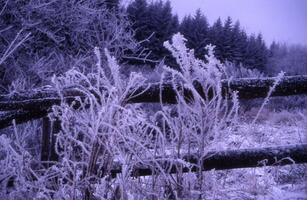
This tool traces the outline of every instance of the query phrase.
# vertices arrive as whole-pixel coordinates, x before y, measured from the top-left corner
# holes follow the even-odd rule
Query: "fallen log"
[[[13,115],[11,114],[8,115],[4,114],[0,117],[0,128],[7,127],[7,121],[14,119],[13,116],[17,118],[16,123],[25,122],[37,118],[39,113],[47,113],[50,109],[51,106],[60,104],[62,100],[57,91],[50,89],[46,90],[37,90],[33,92],[27,92],[8,95],[0,95],[0,111],[20,110]],[[268,91],[274,82],[274,78],[263,78],[261,79],[235,79],[230,81],[226,80],[222,80],[222,87],[223,95],[226,96],[232,91],[238,91],[238,98],[243,99],[262,98],[267,96]],[[176,94],[171,84],[164,84],[161,92],[159,83],[155,83],[143,86],[132,93],[128,94],[126,99],[127,103],[155,103],[160,101],[160,92],[162,95],[162,102],[172,104],[176,103]],[[289,76],[283,78],[283,79],[270,96],[283,96],[307,94],[307,76]],[[69,103],[75,100],[76,97],[84,98],[84,94],[76,88],[70,88],[62,91],[64,100]],[[191,92],[185,88],[184,93],[187,99],[192,98]],[[202,89],[200,85],[196,83],[195,88],[202,94]],[[22,120],[21,120],[22,117],[28,117]],[[19,116],[18,113],[22,113]]]
[[[271,147],[252,149],[230,150],[214,152],[210,152],[203,158],[199,159],[197,155],[184,156],[181,160],[192,165],[188,166],[184,165],[180,162],[172,161],[165,159],[162,161],[158,161],[160,168],[155,167],[157,163],[150,162],[146,165],[142,164],[136,164],[131,173],[134,176],[149,176],[155,174],[161,174],[161,168],[165,174],[172,174],[180,172],[186,173],[191,172],[207,171],[215,169],[216,170],[224,170],[240,168],[249,168],[271,166],[281,166],[293,164],[300,164],[307,163],[307,143],[305,144],[301,144],[282,146]],[[116,164],[111,171],[111,176],[114,177],[122,171],[122,166]]]

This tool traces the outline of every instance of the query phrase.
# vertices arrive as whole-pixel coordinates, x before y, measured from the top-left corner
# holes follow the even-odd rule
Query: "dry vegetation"
[[[47,84],[56,90],[62,98],[64,88],[75,87],[86,97],[82,99],[76,98],[73,104],[68,104],[63,97],[60,105],[53,106],[48,118],[52,121],[60,120],[61,126],[56,138],[55,149],[59,159],[41,162],[40,148],[42,129],[39,120],[1,130],[0,141],[0,199],[152,199],[306,199],[307,193],[306,182],[307,178],[306,165],[295,165],[283,167],[272,167],[202,172],[202,163],[197,163],[198,171],[191,173],[182,173],[182,166],[189,168],[194,167],[183,159],[184,155],[193,153],[199,158],[205,157],[210,150],[237,149],[303,143],[307,143],[306,110],[274,112],[266,97],[263,105],[254,106],[252,102],[244,102],[242,110],[235,91],[226,99],[222,96],[221,81],[223,77],[264,76],[260,73],[229,65],[228,69],[214,57],[214,47],[209,45],[205,62],[194,57],[194,51],[186,48],[186,41],[181,34],[175,34],[171,41],[163,43],[178,63],[179,70],[175,70],[161,63],[154,73],[147,74],[136,72],[127,73],[126,65],[121,63],[128,54],[140,58],[139,45],[133,38],[133,32],[124,14],[117,10],[110,10],[102,4],[96,5],[97,1],[80,1],[76,4],[72,1],[2,1],[0,36],[0,62],[1,90],[7,93],[20,91]],[[171,83],[176,93],[177,105],[168,105],[161,102],[150,106],[143,104],[127,104],[126,94],[137,95],[131,92],[154,80],[160,82],[160,88],[165,82]],[[145,177],[136,177],[131,170],[140,163],[151,167],[157,174]],[[170,175],[161,161],[170,160],[170,169],[173,165],[178,168],[177,173]],[[121,164],[123,171],[114,178],[110,172],[114,164]],[[212,97],[203,99],[193,86],[194,81],[201,83],[204,95]],[[193,101],[186,101],[183,92],[184,87],[190,89],[194,97]],[[276,80],[276,84],[281,80],[280,75]],[[74,103],[80,105],[76,111]]]

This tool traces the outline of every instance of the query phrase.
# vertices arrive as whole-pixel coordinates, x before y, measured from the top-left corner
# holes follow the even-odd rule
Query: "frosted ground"
[[[271,146],[278,146],[305,143],[307,142],[307,110],[296,107],[296,108],[288,110],[284,108],[279,109],[276,105],[277,100],[281,104],[288,103],[289,106],[300,106],[302,101],[305,101],[306,97],[287,97],[287,99],[277,98],[272,98],[267,106],[263,109],[255,123],[251,126],[263,100],[261,99],[242,104],[241,115],[236,126],[227,129],[223,134],[225,137],[214,147],[221,150],[234,149],[238,149],[259,148]],[[301,164],[295,165],[238,169],[204,172],[206,179],[206,186],[205,199],[213,199],[260,200],[307,200],[307,164]],[[155,110],[158,106],[152,105],[151,110]],[[251,105],[257,105],[255,107],[248,109]],[[195,176],[193,173],[186,176]],[[198,195],[197,190],[194,195]],[[276,109],[280,111],[273,111]]]
[[[61,120],[62,130],[57,136],[56,149],[61,157],[52,167],[45,169],[45,174],[37,171],[35,175],[41,184],[37,185],[36,181],[24,179],[27,169],[33,174],[32,166],[25,162],[17,156],[15,160],[20,162],[20,170],[16,172],[19,183],[15,193],[15,197],[22,197],[25,191],[30,194],[36,195],[36,199],[64,199],[77,199],[94,196],[99,199],[115,199],[111,196],[122,195],[130,199],[203,199],[304,199],[306,195],[306,166],[293,166],[216,171],[169,175],[164,172],[157,161],[165,158],[181,160],[182,151],[195,150],[200,156],[204,156],[208,150],[218,150],[256,148],[301,143],[305,141],[306,133],[306,112],[302,110],[288,112],[284,111],[278,113],[271,110],[263,109],[259,112],[259,107],[255,104],[251,110],[244,109],[239,112],[239,103],[236,93],[232,93],[232,100],[227,100],[222,96],[220,86],[223,65],[213,55],[213,47],[209,45],[208,62],[204,63],[193,56],[193,51],[186,49],[184,39],[179,33],[173,37],[173,44],[166,43],[166,47],[170,49],[180,65],[181,71],[174,70],[165,66],[162,76],[166,79],[170,78],[173,88],[177,93],[177,104],[173,105],[177,116],[173,116],[169,105],[162,105],[161,111],[156,112],[153,119],[151,114],[136,105],[126,105],[124,100],[128,91],[145,83],[143,76],[133,73],[128,80],[122,79],[119,73],[119,67],[113,57],[105,51],[111,73],[110,77],[105,75],[105,70],[101,67],[100,52],[98,48],[94,49],[98,59],[97,70],[89,74],[84,74],[74,69],[69,71],[63,76],[54,78],[53,83],[61,94],[64,86],[79,85],[87,92],[87,103],[80,101],[83,107],[88,109],[76,111],[74,107],[63,101],[61,105],[53,107],[53,114]],[[136,165],[138,160],[144,162],[153,161],[149,164],[153,167],[157,165],[162,169],[161,174],[148,177],[131,178],[131,169]],[[94,167],[98,164],[109,170],[114,159],[119,160],[123,167],[120,175],[112,180],[94,172]],[[194,79],[200,82],[207,96],[213,90],[214,98],[202,98],[193,86]],[[183,84],[193,92],[193,103],[188,103],[178,85]],[[10,170],[15,163],[7,154],[8,164],[6,170]],[[168,124],[169,130],[158,124],[161,117]],[[12,150],[15,146],[5,142],[2,148]],[[54,174],[63,181],[54,184],[52,178]],[[18,148],[19,137],[16,130],[16,143]],[[82,170],[91,169],[86,171],[85,176],[81,176]],[[102,103],[91,92],[94,88],[98,98]],[[282,77],[277,76],[276,82],[280,81]],[[167,138],[171,133],[174,139]],[[14,199],[14,192],[9,197]],[[168,157],[171,151],[173,157]],[[105,90],[99,89],[103,86]],[[7,141],[4,137],[3,142]]]
[[[247,169],[239,169],[217,172],[215,176],[221,177],[212,189],[215,191],[217,196],[211,199],[277,199],[290,200],[307,199],[307,165],[293,165],[281,167],[270,167]],[[306,127],[306,111],[287,111],[275,112],[265,109],[259,117],[259,121],[252,126],[250,124],[250,119],[255,113],[256,108],[246,113],[244,117],[249,119],[241,119],[242,121],[234,130],[230,130],[227,138],[225,138],[225,144],[220,144],[221,149],[226,146],[232,148],[252,148],[281,145],[298,144],[306,141],[307,132]]]
[[[304,143],[307,143],[307,111],[305,108],[307,100],[306,96],[294,96],[290,97],[271,97],[268,103],[259,114],[257,121],[255,119],[264,99],[250,100],[241,102],[240,115],[236,126],[229,128],[223,133],[224,138],[214,147],[220,150],[258,148],[273,146],[279,146]],[[228,199],[273,200],[277,199],[282,200],[307,200],[307,164],[295,165],[252,168],[205,172],[207,180],[207,184],[206,199]],[[154,71],[145,71],[144,74],[152,81],[157,81],[158,72]],[[154,113],[151,111],[158,109],[159,105],[152,105],[148,111],[149,115]],[[194,174],[190,174],[186,176],[194,176]],[[195,195],[199,194],[195,190]]]

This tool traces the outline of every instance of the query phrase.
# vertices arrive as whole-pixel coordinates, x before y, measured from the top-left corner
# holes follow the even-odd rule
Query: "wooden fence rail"
[[[0,111],[7,111],[0,115],[0,129],[10,126],[13,119],[15,119],[16,123],[21,123],[46,116],[51,106],[60,104],[61,100],[56,90],[48,89],[50,90],[37,90],[33,92],[29,91],[22,93],[18,93],[7,95],[0,95]],[[231,91],[238,91],[239,97],[241,99],[249,99],[266,97],[269,90],[274,82],[274,78],[263,78],[261,79],[235,79],[230,81],[226,80],[222,80],[222,85],[223,95],[227,95]],[[162,102],[171,104],[176,103],[176,96],[171,84],[164,84],[161,92],[159,83],[154,83],[152,84],[143,86],[137,90],[134,94],[141,94],[128,99],[127,98],[127,103],[152,103],[159,102],[160,98],[160,92],[162,95]],[[271,96],[283,96],[307,94],[307,76],[289,76],[283,78],[283,79],[274,91]],[[84,97],[84,94],[75,88],[64,89],[63,94],[68,103],[73,101],[77,97]],[[186,97],[191,97],[191,93],[186,88],[185,93]],[[202,88],[197,84],[195,84],[195,88],[201,93]]]
[[[187,167],[180,164],[165,160],[159,163],[167,173],[176,173],[180,168],[182,172],[197,171],[202,171],[214,169],[218,170],[238,168],[255,167],[259,167],[265,164],[260,161],[266,161],[265,166],[293,164],[307,163],[307,143],[287,146],[271,147],[256,149],[233,150],[214,152],[209,152],[205,158],[200,159],[195,155],[183,156],[184,161],[194,166]],[[0,129],[5,128],[12,125],[13,119],[17,124],[44,117],[50,112],[50,108],[54,105],[60,105],[61,99],[56,90],[49,89],[47,90],[42,89],[40,90],[23,92],[6,95],[0,95]],[[274,82],[274,78],[265,78],[261,79],[237,79],[229,81],[223,79],[222,86],[223,95],[227,96],[230,91],[238,91],[240,99],[262,98],[267,96],[268,91]],[[160,92],[160,84],[150,84],[139,88],[134,94],[141,94],[128,99],[126,103],[154,103],[160,101],[160,94],[162,94],[162,102],[172,104],[176,103],[176,96],[171,84],[164,84]],[[284,77],[271,96],[283,96],[307,94],[307,76],[293,76],[289,77]],[[45,135],[42,141],[47,144],[43,145],[41,159],[46,160],[55,159],[53,149],[54,141],[53,137],[56,132],[61,127],[54,125],[55,129],[52,130],[50,123],[46,117],[44,123]],[[153,168],[154,163],[148,165],[140,164],[131,170],[133,175],[138,176],[144,176],[160,172]],[[62,91],[66,102],[71,103],[77,97],[84,99],[84,94],[75,88],[70,88]],[[114,177],[123,169],[120,165],[114,165],[110,174]],[[185,88],[185,95],[190,98],[192,97],[190,91]],[[195,83],[195,88],[202,94],[200,84]],[[198,168],[197,163],[201,163],[201,169]]]
[[[177,162],[172,159],[163,159],[163,161],[157,161],[162,168],[164,173],[170,174],[179,172],[179,171],[183,172],[208,171],[213,169],[218,170],[222,170],[240,168],[249,168],[269,166],[281,166],[291,164],[298,164],[307,163],[307,144],[297,144],[295,145],[280,146],[272,147],[260,148],[235,150],[217,151],[216,152],[212,151],[208,153],[205,157],[200,160],[197,155],[183,156],[181,160],[191,165],[190,167],[184,166],[181,162]],[[157,164],[152,163],[147,165],[141,164],[136,164],[136,167],[132,169],[132,176],[146,176],[160,173],[158,169],[154,167]],[[116,176],[116,174],[121,173],[122,169],[121,165],[116,164],[111,171],[112,178]],[[199,167],[198,163],[201,163],[201,170]]]

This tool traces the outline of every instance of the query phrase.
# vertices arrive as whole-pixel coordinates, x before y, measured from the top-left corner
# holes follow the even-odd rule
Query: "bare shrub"
[[[141,74],[131,73],[128,79],[123,79],[118,65],[115,58],[110,55],[109,51],[105,50],[105,55],[108,65],[102,65],[103,58],[98,47],[94,49],[97,60],[97,64],[90,73],[84,73],[77,69],[72,69],[61,76],[53,76],[53,85],[62,96],[63,89],[69,87],[76,87],[86,95],[85,99],[77,99],[71,104],[67,104],[64,99],[60,106],[54,106],[49,119],[61,121],[61,131],[57,134],[56,151],[59,157],[59,161],[50,161],[50,165],[40,165],[30,156],[25,165],[20,157],[14,161],[10,154],[6,154],[6,158],[16,163],[16,169],[22,169],[18,175],[23,181],[20,187],[14,187],[8,195],[22,196],[25,191],[34,198],[53,199],[154,199],[204,198],[206,189],[211,187],[208,181],[211,177],[205,177],[202,171],[202,163],[193,164],[187,163],[184,159],[184,155],[196,155],[198,159],[204,158],[209,150],[218,149],[215,144],[221,140],[227,126],[231,126],[235,121],[238,108],[237,94],[233,92],[231,105],[222,97],[220,80],[223,75],[223,65],[213,55],[213,46],[208,46],[207,64],[195,58],[192,50],[187,49],[182,35],[178,34],[173,36],[172,43],[166,42],[165,46],[175,57],[180,67],[180,72],[165,66],[160,83],[162,88],[165,82],[171,83],[177,94],[178,104],[174,106],[160,104],[162,109],[151,116],[147,115],[143,105],[137,104],[126,104],[128,99],[127,94],[132,91],[132,95],[138,95],[134,92],[147,81]],[[141,164],[150,167],[156,173],[148,177],[133,177],[133,170]],[[199,168],[195,174],[183,174],[182,167],[192,168],[193,166]],[[122,172],[115,177],[111,174],[112,167],[122,165]],[[193,99],[185,99],[183,92],[183,87],[187,88],[193,93]],[[207,98],[201,97],[194,87],[198,82],[203,88],[202,94]],[[0,147],[5,150],[8,146],[12,152],[17,147],[6,144]],[[169,170],[173,167],[177,168],[177,173],[170,175]],[[1,170],[4,174],[9,167],[4,166]],[[164,161],[169,161],[165,167]],[[6,191],[3,185],[2,192]]]
[[[50,0],[38,1],[40,0],[12,1],[1,1],[0,5],[3,5],[0,14],[0,66],[0,84],[6,88],[14,79],[19,78],[27,80],[30,86],[44,85],[50,82],[50,78],[54,74],[61,74],[73,67],[78,67],[86,69],[93,64],[94,57],[91,52],[94,47],[97,46],[103,49],[107,47],[113,56],[120,60],[125,53],[134,51],[138,48],[138,44],[133,38],[133,32],[130,28],[130,24],[122,10],[111,10],[106,7],[104,1],[92,0],[87,1],[61,0]]]

